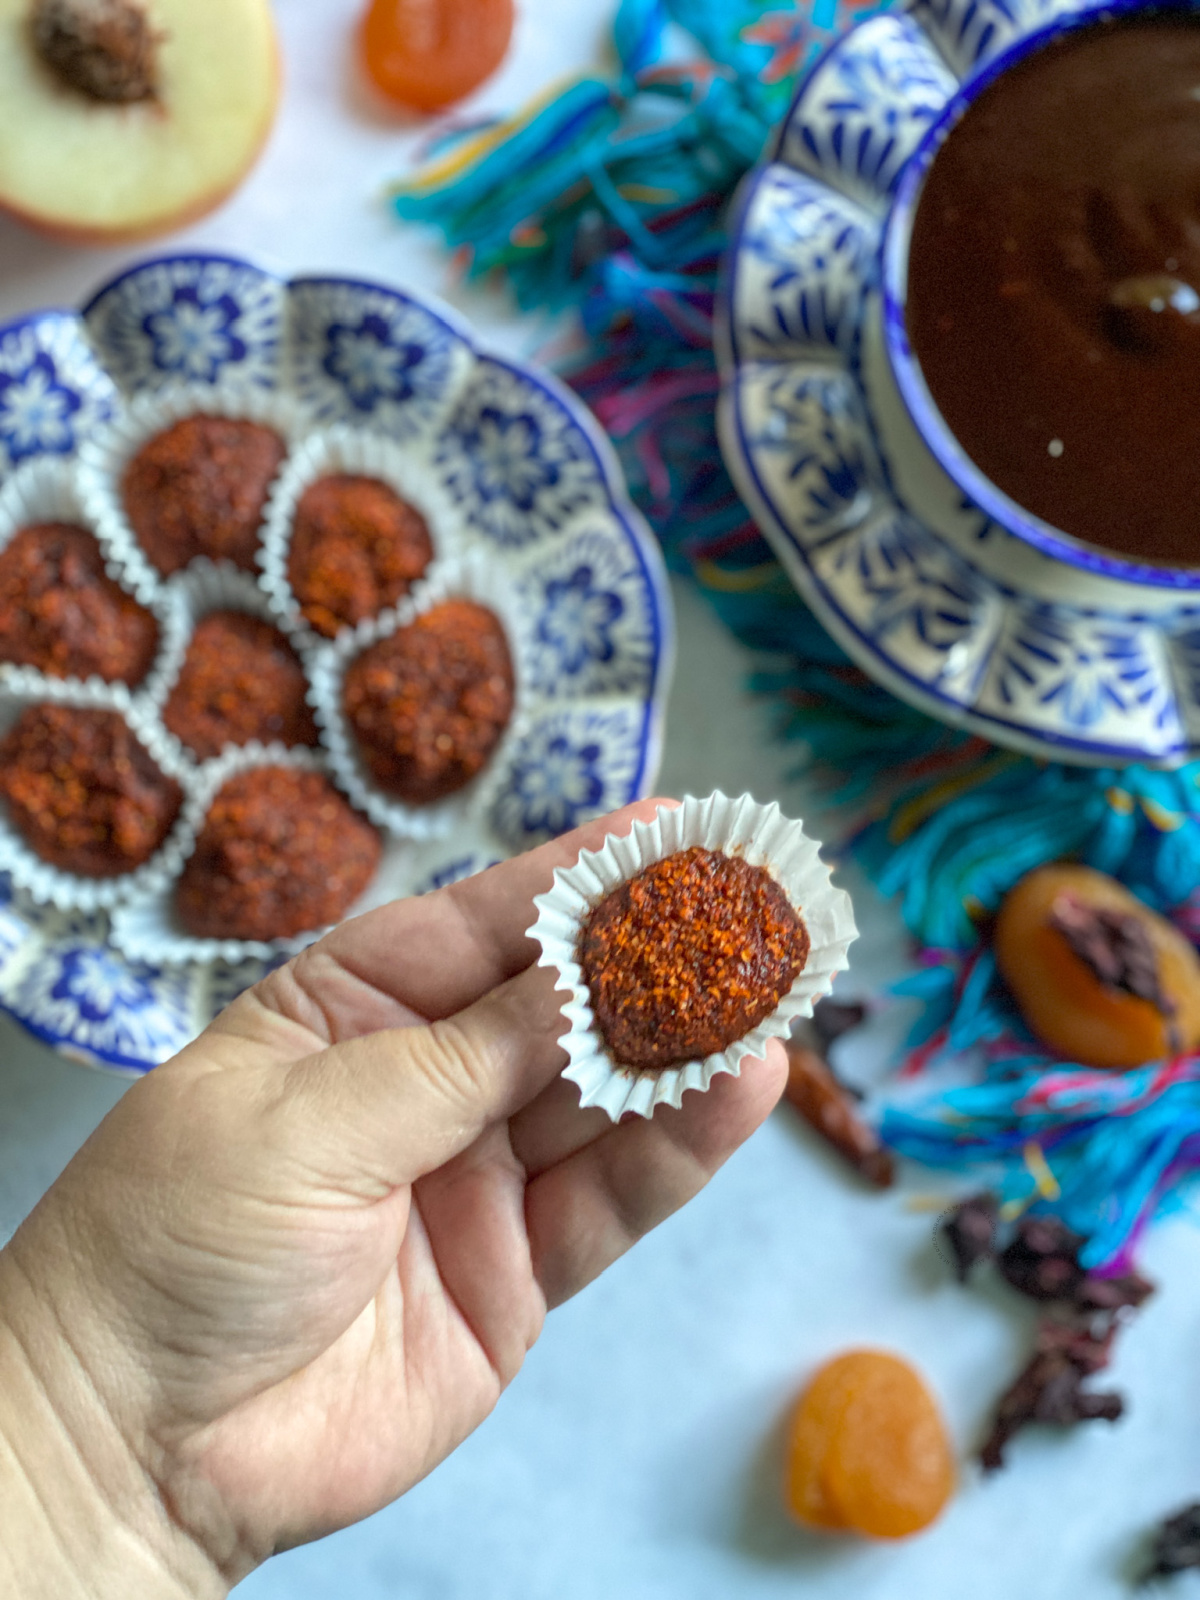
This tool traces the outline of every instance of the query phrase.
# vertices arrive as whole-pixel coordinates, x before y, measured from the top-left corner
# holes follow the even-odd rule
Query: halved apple
[[[109,243],[139,240],[184,225],[215,207],[235,188],[257,156],[271,127],[279,95],[278,51],[269,0],[0,0],[0,206],[44,232],[76,243]]]

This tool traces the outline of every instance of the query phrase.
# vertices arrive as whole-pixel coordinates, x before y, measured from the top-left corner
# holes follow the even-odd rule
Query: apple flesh
[[[147,92],[123,102],[90,92],[39,53],[32,0],[0,0],[0,206],[41,231],[71,242],[100,244],[136,241],[182,226],[211,210],[233,190],[252,165],[271,128],[279,96],[278,51],[269,0],[115,0],[144,15],[152,36],[152,81]],[[77,0],[84,18],[97,0]]]

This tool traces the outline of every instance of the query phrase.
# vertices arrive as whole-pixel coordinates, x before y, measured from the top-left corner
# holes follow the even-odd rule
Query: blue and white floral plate
[[[945,136],[979,89],[1043,39],[1104,13],[1136,9],[1145,0],[915,0],[910,9],[875,15],[845,33],[801,84],[769,160],[746,179],[732,231],[719,343],[723,380],[720,423],[724,454],[740,490],[800,592],[835,638],[874,678],[924,711],[1031,754],[1082,763],[1177,763],[1200,754],[1200,571],[1142,567],[1041,526],[997,493],[979,493],[979,472],[945,446],[914,381],[902,325],[907,237],[924,173]]]
[[[501,563],[523,610],[537,699],[487,810],[430,845],[392,841],[384,851],[388,890],[411,894],[448,883],[645,793],[657,773],[673,647],[669,590],[657,544],[627,499],[613,453],[586,409],[552,378],[487,353],[453,314],[407,291],[327,277],[285,281],[236,258],[186,256],[148,261],[104,286],[81,313],[47,311],[0,328],[0,483],[48,455],[73,465],[82,449],[134,399],[179,385],[278,390],[298,405],[306,424],[358,428],[418,448],[459,520],[459,541]],[[0,1006],[59,1051],[90,1064],[137,1073],[173,1055],[271,963],[159,965],[126,959],[111,941],[108,916],[71,914],[36,904],[0,875]]]

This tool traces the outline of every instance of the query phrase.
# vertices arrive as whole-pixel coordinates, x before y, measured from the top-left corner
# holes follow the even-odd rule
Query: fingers
[[[451,1018],[430,1025],[392,1029],[346,1041],[296,1064],[282,1078],[279,1094],[267,1113],[271,1125],[265,1134],[287,1151],[302,1173],[308,1200],[374,1201],[433,1170],[469,1146],[489,1125],[512,1116],[560,1072],[567,1057],[557,1041],[564,1028],[553,972],[531,967]]]
[[[765,1061],[745,1061],[740,1077],[719,1076],[706,1094],[685,1093],[681,1110],[659,1108],[652,1118],[625,1121],[534,1178],[526,1189],[526,1217],[534,1269],[549,1308],[573,1296],[641,1237],[693,1197],[723,1163],[763,1121],[778,1100],[786,1081],[786,1058],[778,1041],[771,1041]]]
[[[512,1149],[530,1180],[612,1129],[612,1119],[598,1107],[581,1108],[579,1087],[569,1080],[558,1077],[512,1119],[510,1133]]]
[[[256,988],[256,999],[333,1043],[374,1030],[409,1025],[415,1020],[449,1018],[528,966],[536,956],[536,946],[525,935],[534,918],[533,898],[551,886],[555,868],[573,865],[582,850],[598,848],[607,835],[628,833],[635,818],[649,819],[664,801],[647,800],[595,821],[555,841],[440,891],[395,902],[344,924]]]

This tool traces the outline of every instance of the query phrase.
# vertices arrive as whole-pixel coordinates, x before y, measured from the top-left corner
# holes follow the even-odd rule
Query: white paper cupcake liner
[[[17,469],[0,487],[0,553],[22,528],[44,523],[62,522],[85,528],[97,535],[107,575],[129,595],[154,615],[159,627],[159,645],[148,675],[136,688],[124,684],[134,695],[144,695],[165,661],[178,625],[178,610],[157,580],[137,585],[109,550],[86,508],[74,467],[61,457],[41,457]],[[0,661],[0,691],[19,680],[24,691],[33,684],[48,685],[63,682],[84,682],[105,686],[107,681],[93,675],[86,679],[59,677]]]
[[[295,955],[329,931],[329,924],[292,937],[270,941],[200,938],[187,934],[176,920],[173,897],[187,857],[181,857],[171,873],[117,907],[112,916],[112,943],[133,961],[153,960],[157,965],[222,962],[233,964],[250,959],[268,959]],[[265,766],[282,766],[330,774],[322,752],[256,743],[230,749],[190,775],[195,799],[188,812],[194,823],[189,855],[218,790],[235,774]],[[360,899],[363,908],[370,903],[371,884]],[[346,917],[356,915],[360,905],[348,909]]]
[[[305,413],[298,400],[288,393],[248,387],[230,382],[216,385],[172,384],[155,393],[135,396],[110,424],[82,445],[79,460],[78,488],[86,514],[112,559],[120,566],[135,591],[166,581],[140,548],[125,511],[121,493],[122,476],[131,458],[147,441],[180,420],[198,414],[250,420],[273,428],[284,440],[290,453],[305,427]],[[271,501],[268,493],[258,538],[263,539]],[[276,484],[288,466],[285,455]]]
[[[198,812],[192,774],[181,764],[159,724],[122,686],[46,679],[22,669],[12,669],[0,693],[0,738],[29,705],[43,703],[119,712],[160,769],[184,789],[184,801],[174,827],[156,854],[134,871],[111,878],[91,878],[62,870],[46,862],[29,847],[8,816],[7,807],[0,800],[0,872],[9,872],[15,885],[41,904],[51,904],[64,911],[86,913],[111,909],[132,896],[151,893],[180,869],[193,846]]]
[[[72,464],[62,457],[45,455],[18,466],[0,485],[0,551],[4,550],[16,532],[25,526],[58,521],[87,527],[87,517]]]
[[[21,527],[43,522],[66,522],[90,528],[100,544],[108,574],[139,602],[149,607],[160,593],[161,579],[151,568],[137,575],[130,572],[110,543],[94,512],[90,492],[77,465],[62,457],[42,456],[17,468],[0,486],[0,551]]]
[[[359,810],[394,836],[418,841],[436,839],[486,813],[500,785],[510,751],[517,747],[537,705],[528,688],[532,678],[530,663],[531,644],[518,597],[503,568],[481,551],[461,560],[441,562],[401,605],[316,651],[309,662],[312,700],[336,780]],[[345,671],[362,652],[451,597],[476,601],[494,611],[506,632],[514,669],[514,713],[484,770],[465,787],[444,799],[420,806],[408,804],[379,787],[363,759],[343,709]]]
[[[430,441],[400,443],[381,435],[338,426],[313,432],[297,446],[276,483],[268,506],[259,562],[262,571],[261,582],[277,613],[312,646],[329,642],[309,626],[292,589],[288,569],[294,518],[299,499],[314,482],[329,475],[346,474],[381,480],[420,512],[428,526],[434,555],[426,576],[430,576],[438,562],[455,557],[462,545],[457,531],[461,519],[433,469]]]
[[[857,934],[849,895],[832,883],[830,869],[819,859],[819,844],[804,833],[801,824],[785,817],[774,802],[763,806],[747,795],[733,800],[717,792],[704,799],[687,796],[679,807],[660,807],[651,822],[636,821],[629,836],[610,836],[599,850],[583,852],[575,867],[556,870],[553,888],[533,901],[539,916],[528,932],[543,948],[538,964],[557,970],[570,997],[561,1009],[570,1026],[562,1041],[570,1059],[563,1075],[580,1086],[582,1106],[601,1106],[615,1122],[628,1111],[649,1117],[659,1104],[679,1108],[686,1089],[707,1090],[718,1073],[739,1074],[743,1060],[762,1057],[769,1039],[787,1036],[796,1017],[811,1015],[814,1002],[829,992],[835,975],[847,966],[847,951]],[[593,908],[609,894],[652,863],[694,846],[720,851],[768,870],[803,919],[812,943],[805,968],[773,1013],[747,1035],[719,1053],[661,1070],[637,1070],[614,1059],[598,1030],[577,955],[582,930]]]
[[[248,614],[279,628],[300,655],[301,649],[296,636],[283,625],[254,576],[226,562],[214,563],[202,557],[168,581],[164,589],[172,613],[167,645],[140,693],[160,716],[178,681],[197,625],[208,614],[217,610],[232,610]],[[173,743],[180,760],[196,766],[201,764],[197,757],[163,725],[164,736]]]

